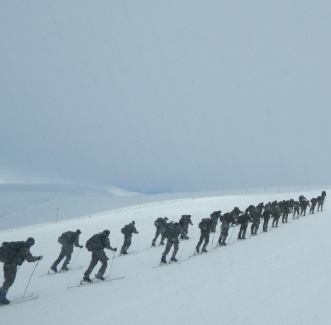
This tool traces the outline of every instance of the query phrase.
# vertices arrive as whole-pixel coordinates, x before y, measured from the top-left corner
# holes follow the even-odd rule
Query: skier
[[[240,229],[238,235],[238,239],[246,239],[245,236],[248,225],[249,222],[253,220],[252,219],[249,215],[248,213],[243,213],[243,214],[239,216],[236,220],[237,223],[240,224]]]
[[[88,268],[84,274],[83,281],[87,282],[91,282],[90,275],[92,271],[99,261],[102,263],[102,264],[98,272],[95,276],[98,279],[104,281],[105,279],[103,275],[107,267],[107,262],[108,258],[104,250],[105,248],[112,251],[116,252],[118,248],[113,248],[110,246],[109,237],[110,232],[111,231],[107,230],[102,231],[104,232],[93,235],[86,243],[86,247],[88,251],[92,252],[92,258],[90,264]]]
[[[268,230],[268,224],[270,219],[271,213],[272,215],[271,208],[271,204],[270,202],[265,205],[264,210],[262,214],[264,220],[263,225],[263,232],[267,232]]]
[[[57,272],[57,266],[61,261],[64,257],[66,257],[62,266],[61,269],[65,271],[68,271],[68,264],[70,263],[71,257],[73,250],[73,246],[81,248],[83,248],[83,246],[79,244],[79,236],[82,232],[78,229],[77,228],[76,232],[70,231],[64,232],[58,239],[58,241],[62,246],[60,254],[56,260],[54,262],[50,269],[55,272]]]
[[[29,237],[26,241],[7,242],[3,242],[0,248],[0,261],[4,264],[3,268],[4,276],[4,281],[2,286],[0,289],[0,304],[9,304],[10,302],[6,297],[7,293],[9,289],[13,284],[15,280],[17,271],[17,265],[21,266],[25,260],[29,262],[35,262],[41,260],[43,256],[33,256],[30,251],[30,248],[34,245],[35,241],[33,238]]]
[[[317,203],[317,199],[315,198],[313,198],[309,201],[311,201],[310,214],[314,214],[315,208]]]
[[[121,254],[127,254],[127,249],[131,246],[132,240],[132,235],[133,233],[137,234],[139,233],[135,227],[135,221],[133,221],[129,224],[124,226],[121,230],[121,231],[124,235],[124,241],[123,245],[121,249]]]
[[[293,204],[293,218],[294,220],[296,215],[298,220],[299,216],[299,211],[300,205],[299,201],[293,201],[292,206]]]
[[[323,211],[324,197],[322,196],[318,196],[316,200],[317,200],[317,212],[322,211]]]
[[[164,239],[165,239],[163,235],[164,229],[167,223],[168,218],[167,217],[161,218],[163,217],[159,217],[159,218],[155,220],[154,224],[156,228],[156,231],[154,239],[152,241],[152,246],[155,246],[155,243],[159,235],[161,234],[161,238],[160,245],[164,245]]]
[[[188,234],[188,230],[189,224],[193,225],[192,221],[191,220],[191,215],[182,215],[180,221],[179,219],[179,223],[181,227],[181,232],[180,239],[185,240],[183,239],[187,240],[190,238],[186,235]]]
[[[218,220],[221,216],[221,210],[217,211],[214,211],[210,216],[211,220],[213,221],[211,229],[211,232],[214,233],[216,232],[216,228],[218,221]]]
[[[260,223],[261,216],[258,210],[255,208],[250,211],[250,214],[249,214],[252,219],[251,231],[251,235],[257,235],[257,231],[259,227]]]
[[[224,245],[224,246],[226,245],[225,241],[228,235],[228,231],[231,225],[235,224],[235,219],[232,214],[233,213],[226,213],[220,218],[221,222],[221,233],[219,238],[218,243],[219,246]]]
[[[206,248],[209,242],[209,238],[212,227],[214,222],[213,221],[211,218],[203,218],[199,224],[199,227],[201,231],[201,233],[199,241],[197,244],[196,249],[195,249],[197,253],[199,253],[199,249],[203,241],[204,241],[204,246],[203,244],[202,252],[207,252]]]
[[[280,216],[280,207],[279,209],[278,205],[276,201],[272,203],[272,206],[271,211],[273,220],[272,225],[272,227],[278,227],[278,223]]]
[[[166,256],[169,252],[172,246],[173,245],[174,245],[174,249],[172,254],[171,261],[177,262],[176,255],[178,251],[179,247],[179,241],[178,236],[180,235],[181,231],[181,226],[177,221],[176,223],[172,221],[166,225],[164,233],[164,237],[167,238],[167,242],[165,250],[162,255],[161,259],[161,263],[167,263],[166,258]]]

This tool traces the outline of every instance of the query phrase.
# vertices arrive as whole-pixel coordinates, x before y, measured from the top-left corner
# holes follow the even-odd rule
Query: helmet
[[[33,246],[35,243],[35,242],[34,238],[30,237],[26,240],[26,242],[29,246]]]
[[[110,231],[109,230],[104,230],[103,233],[107,235],[108,237],[110,233]]]
[[[130,222],[134,225],[135,225],[135,221]]]
[[[81,234],[81,232],[78,228],[76,231],[77,234]]]
[[[166,217],[163,219],[168,220],[170,220]]]

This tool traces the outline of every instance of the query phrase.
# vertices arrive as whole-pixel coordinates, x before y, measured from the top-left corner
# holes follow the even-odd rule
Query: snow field
[[[0,232],[1,241],[24,240],[30,236],[37,240],[31,250],[34,255],[44,255],[43,259],[36,268],[27,292],[41,295],[40,299],[0,309],[2,324],[60,324],[156,324],[198,324],[203,323],[246,324],[328,324],[330,313],[327,309],[331,294],[328,276],[331,267],[328,210],[328,199],[325,203],[324,211],[302,217],[287,224],[279,223],[279,227],[263,234],[260,226],[257,236],[250,238],[250,231],[245,241],[237,241],[231,246],[219,248],[215,253],[201,255],[178,264],[154,269],[160,260],[164,247],[149,248],[155,231],[153,223],[158,216],[167,216],[171,220],[177,221],[182,214],[191,214],[194,225],[190,227],[191,240],[181,241],[177,258],[185,259],[192,254],[199,238],[198,222],[215,210],[230,211],[236,206],[243,210],[251,204],[298,197],[302,193],[309,199],[320,194],[316,192],[202,198],[167,201],[105,212],[70,220],[15,229]],[[139,233],[133,236],[131,250],[138,249],[140,253],[113,259],[111,277],[125,275],[126,279],[68,290],[67,287],[79,282],[90,261],[91,254],[85,249],[73,249],[72,262],[79,251],[75,264],[84,265],[83,269],[48,277],[36,277],[47,271],[60,252],[60,246],[57,242],[58,237],[63,231],[81,229],[80,241],[83,245],[92,234],[109,228],[111,245],[120,249],[123,239],[120,229],[134,219]],[[36,264],[25,262],[18,272],[16,280],[8,295],[8,299],[14,299],[22,295],[31,274]],[[105,274],[109,274],[113,252],[105,250],[110,260]],[[232,242],[236,240],[238,228],[230,228],[228,240],[233,230]],[[219,235],[219,227],[214,239],[214,246]],[[98,271],[99,263],[94,271]]]

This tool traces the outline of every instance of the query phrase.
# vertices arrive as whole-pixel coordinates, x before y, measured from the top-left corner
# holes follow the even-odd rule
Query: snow
[[[35,270],[26,294],[40,294],[39,299],[0,308],[1,324],[104,324],[199,324],[203,323],[240,324],[296,324],[329,324],[330,313],[328,309],[331,293],[329,277],[331,262],[329,251],[330,237],[329,202],[327,198],[323,211],[294,220],[287,224],[280,223],[279,227],[263,233],[260,226],[257,236],[236,242],[237,227],[229,229],[233,245],[220,248],[215,252],[184,260],[192,254],[199,237],[198,222],[215,210],[221,209],[223,214],[237,206],[242,210],[251,204],[292,198],[296,199],[302,194],[310,199],[319,195],[323,189],[329,194],[328,187],[320,190],[282,193],[268,193],[186,198],[163,200],[117,208],[99,213],[86,213],[77,218],[41,223],[38,218],[33,226],[33,215],[25,214],[31,220],[28,226],[21,226],[22,219],[18,216],[16,228],[1,230],[0,241],[26,240],[30,235],[37,241],[30,251],[35,255],[44,255],[39,264],[25,262],[19,270],[14,284],[8,294],[8,299],[15,299],[22,296],[32,272]],[[115,253],[106,250],[109,262],[106,274],[114,277],[125,275],[126,279],[67,290],[68,286],[78,284],[89,263],[91,255],[86,249],[74,249],[72,260],[76,258],[75,265],[83,265],[82,269],[52,276],[37,277],[48,271],[49,267],[59,254],[60,246],[56,240],[63,231],[81,229],[80,241],[83,245],[90,236],[105,229],[110,229],[110,244],[120,249],[123,239],[119,229],[134,219],[139,233],[133,236],[131,251],[139,250],[138,254],[112,259]],[[153,269],[159,263],[164,247],[149,248],[155,231],[153,223],[158,216],[167,216],[171,220],[177,221],[182,214],[191,214],[194,225],[190,227],[190,240],[181,242],[177,256],[183,263]],[[85,196],[74,192],[62,194],[63,203],[72,199],[72,210],[81,211],[81,204],[86,200]],[[3,201],[1,209],[10,212],[19,210],[21,200],[15,207],[6,205],[7,200]],[[47,212],[48,205],[38,204],[41,211]],[[215,245],[219,235],[219,231],[211,241]],[[61,199],[57,201],[61,210]]]

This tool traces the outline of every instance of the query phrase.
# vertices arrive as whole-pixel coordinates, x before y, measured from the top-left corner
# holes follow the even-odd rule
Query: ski
[[[116,256],[114,256],[114,258],[123,257],[124,256],[133,255],[138,253],[138,251],[133,251],[135,252],[129,252],[126,254],[120,254]]]
[[[67,289],[75,288],[80,287],[82,287],[90,285],[104,283],[112,281],[124,279],[125,277],[126,276],[121,276],[123,277],[111,278],[106,277],[104,281],[100,280],[101,279],[94,278],[93,277],[92,282],[84,282],[82,279],[80,283],[80,284],[67,287]]]
[[[50,270],[45,274],[40,275],[37,277],[51,276],[63,273],[66,273],[70,271],[78,270],[83,268],[83,266],[82,265],[78,266],[75,266],[68,269],[70,270],[66,271],[60,269],[58,272],[55,272],[51,270]]]
[[[24,297],[12,300],[11,300],[10,304],[0,304],[0,307],[5,306],[7,306],[20,303],[25,302],[31,300],[37,299],[40,296],[38,295],[31,294],[31,295]]]
[[[187,257],[190,258],[203,255],[208,254],[214,252],[216,252],[216,250],[211,250],[207,252],[203,252],[197,253],[196,251],[193,253],[194,254]]]
[[[152,267],[154,268],[163,267],[171,265],[179,264],[184,261],[188,260],[188,258],[186,259],[182,259],[176,262],[174,261],[170,261],[166,263],[161,263],[155,266]]]

